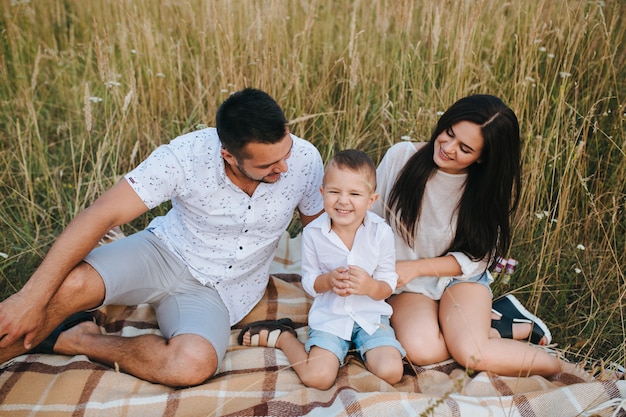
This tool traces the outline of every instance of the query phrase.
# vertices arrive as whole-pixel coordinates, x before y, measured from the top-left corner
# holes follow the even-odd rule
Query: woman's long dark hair
[[[520,136],[517,116],[499,98],[489,95],[472,95],[457,101],[441,116],[429,142],[410,158],[400,173],[392,189],[387,203],[386,216],[388,222],[395,225],[396,230],[409,246],[413,247],[426,183],[438,168],[433,160],[435,139],[443,132],[459,122],[468,121],[480,126],[484,142],[479,162],[473,164],[469,167],[465,187],[458,205],[458,219],[454,240],[446,252],[453,251],[463,252],[474,260],[482,259],[486,256],[505,255],[510,244],[511,236],[509,215],[517,208],[520,191]]]

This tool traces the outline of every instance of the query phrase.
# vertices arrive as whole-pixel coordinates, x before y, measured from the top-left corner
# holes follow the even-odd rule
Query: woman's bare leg
[[[304,345],[295,335],[289,332],[285,331],[281,333],[276,342],[276,347],[284,352],[293,368],[296,372],[304,385],[323,390],[329,389],[335,382],[337,377],[340,364],[338,359],[331,351],[313,346],[308,354]],[[259,332],[259,346],[266,346],[269,333],[266,329]],[[246,332],[243,337],[243,345],[250,345],[251,338],[250,332]]]
[[[491,295],[487,287],[477,283],[460,283],[446,289],[440,301],[439,320],[448,349],[453,358],[467,368],[479,371],[490,371],[500,375],[513,376],[521,376],[534,375],[551,376],[570,366],[551,355],[527,343],[511,339],[490,338],[491,306]]]
[[[444,339],[439,326],[439,302],[431,299],[421,294],[404,292],[393,296],[389,299],[389,304],[394,308],[390,321],[398,339],[407,352],[407,357],[414,365],[428,365],[440,362],[450,358]]]

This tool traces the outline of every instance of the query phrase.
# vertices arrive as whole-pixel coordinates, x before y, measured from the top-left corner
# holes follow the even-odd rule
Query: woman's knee
[[[446,360],[450,357],[444,340],[442,335],[438,329],[432,329],[428,331],[424,329],[411,334],[401,334],[396,332],[398,339],[406,351],[407,357],[411,363],[418,365],[428,365]]]
[[[449,355],[439,325],[438,311],[439,303],[421,294],[403,293],[393,297],[391,303],[394,309],[394,313],[391,317],[391,325],[394,329],[397,338],[407,352],[407,357],[413,364],[424,365],[436,363],[448,359]]]

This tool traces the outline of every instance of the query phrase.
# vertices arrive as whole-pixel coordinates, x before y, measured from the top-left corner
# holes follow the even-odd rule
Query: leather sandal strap
[[[501,316],[499,320],[491,319],[491,327],[495,329],[499,333],[502,338],[506,338],[511,339],[513,338],[513,323],[514,323],[513,319],[503,316]]]

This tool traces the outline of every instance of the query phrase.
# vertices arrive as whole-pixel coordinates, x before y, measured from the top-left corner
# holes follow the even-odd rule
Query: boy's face
[[[323,183],[321,190],[324,202],[324,206],[325,212],[330,216],[332,228],[341,227],[358,226],[362,223],[367,211],[378,197],[367,177],[361,172],[335,166],[329,166],[325,174]]]

